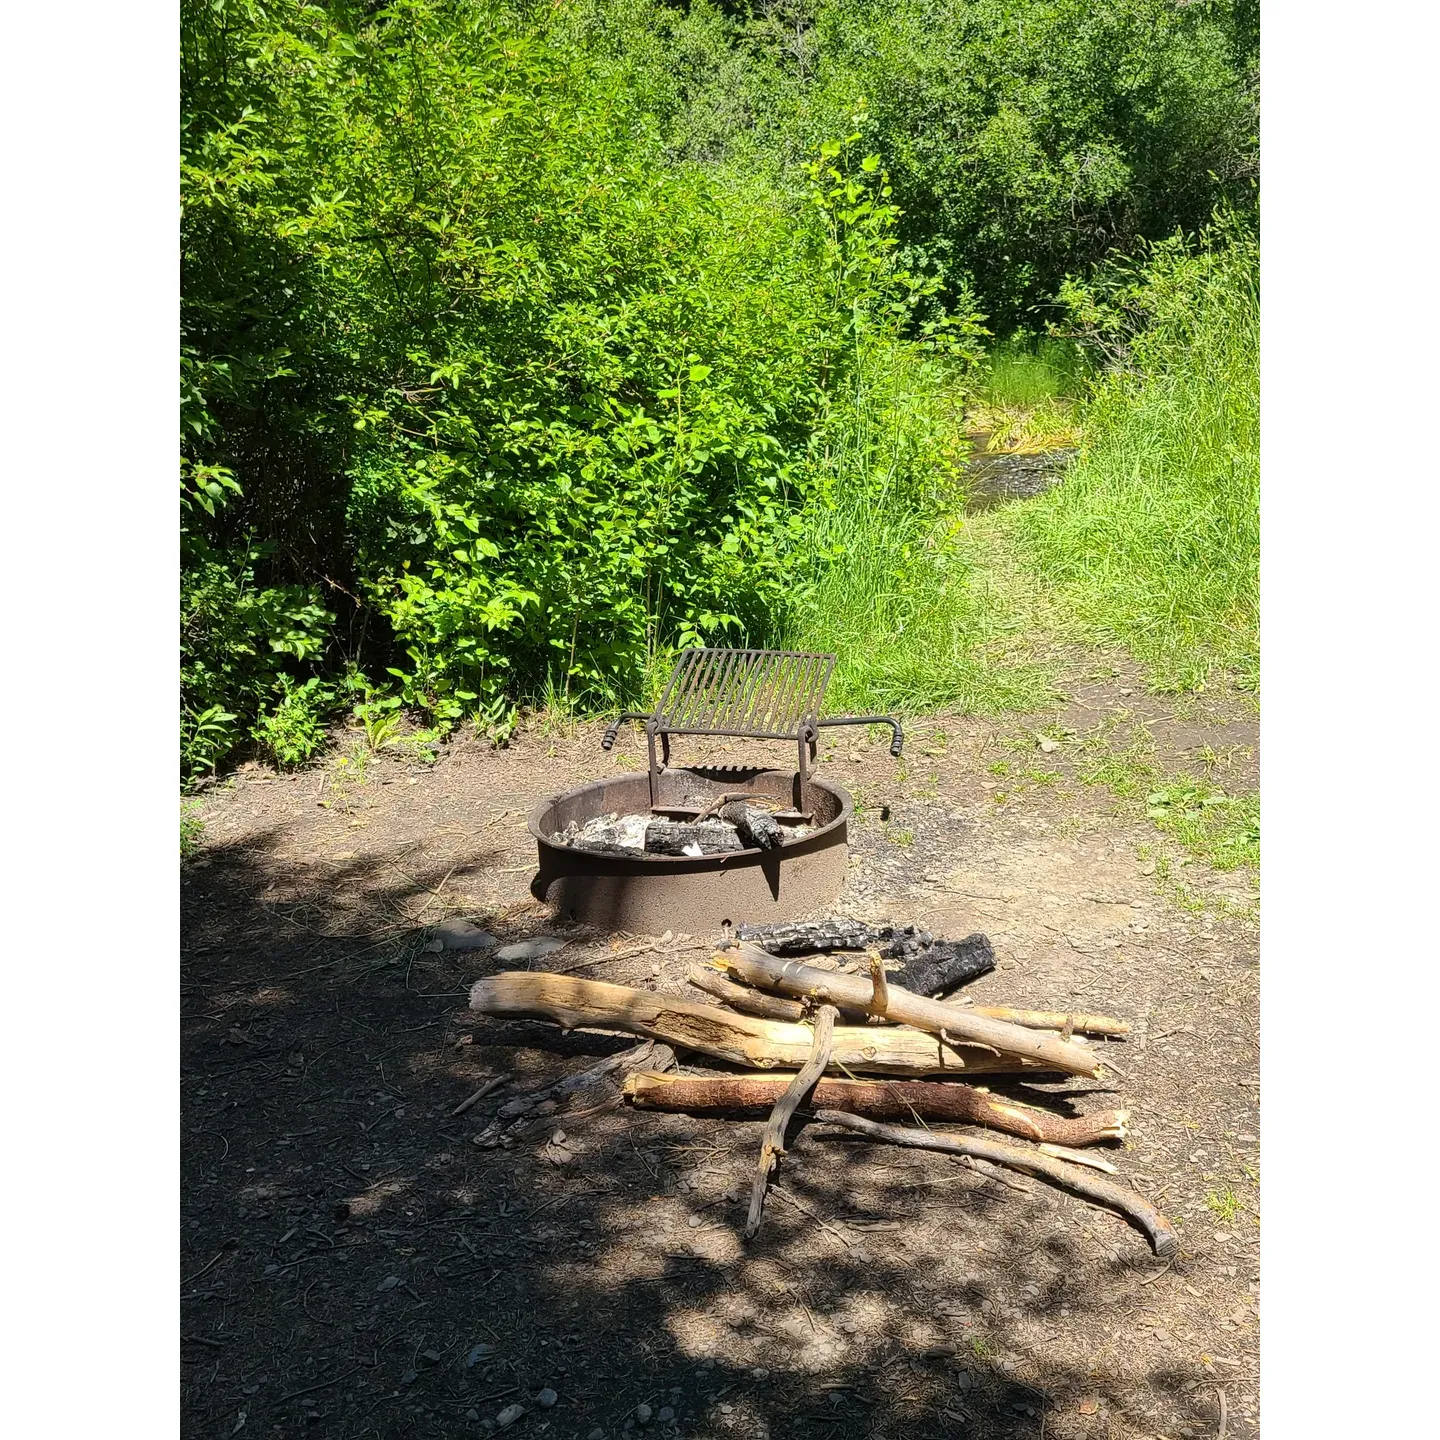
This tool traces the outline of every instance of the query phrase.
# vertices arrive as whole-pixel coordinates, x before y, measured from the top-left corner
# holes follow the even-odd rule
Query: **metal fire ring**
[[[854,809],[851,797],[842,787],[811,777],[807,795],[817,824],[808,834],[767,852],[755,848],[696,857],[666,856],[638,852],[632,857],[596,853],[558,843],[553,837],[572,822],[580,824],[601,814],[641,813],[652,806],[652,782],[659,785],[654,801],[678,808],[687,795],[723,794],[740,788],[788,802],[795,779],[794,772],[738,766],[715,766],[620,774],[542,800],[531,812],[527,823],[538,847],[539,870],[530,887],[534,897],[553,906],[558,917],[603,929],[658,935],[666,930],[697,935],[718,932],[723,926],[789,920],[831,905],[843,884],[848,861],[848,824]]]

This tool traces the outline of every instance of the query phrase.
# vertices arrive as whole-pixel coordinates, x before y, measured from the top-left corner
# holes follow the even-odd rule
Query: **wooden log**
[[[794,1023],[801,1022],[805,1013],[805,1007],[801,1002],[767,994],[732,982],[710,967],[697,965],[691,968],[687,977],[690,983],[739,1012]]]
[[[777,1157],[784,1152],[785,1131],[796,1110],[823,1074],[830,1060],[837,1011],[833,1006],[821,1005],[816,1013],[811,1054],[803,1068],[796,1074],[775,1102],[762,1134],[762,1140],[744,1233],[745,1240],[753,1238],[761,1225],[766,1188]]]
[[[825,971],[798,961],[775,958],[747,941],[736,948],[715,953],[713,962],[754,986],[829,1003],[885,1014],[891,1020],[936,1034],[952,1045],[977,1045],[992,1049],[997,1055],[1020,1057],[1071,1074],[1099,1077],[1099,1058],[1085,1046],[977,1014],[972,1010],[935,1001],[891,984],[881,1011],[877,1011],[876,989],[870,978]]]
[[[819,1081],[812,1095],[812,1105],[882,1120],[931,1120],[982,1125],[1024,1138],[1074,1147],[1126,1138],[1129,1112],[1107,1110],[1076,1118],[1061,1117],[963,1084],[945,1081],[858,1081],[827,1076]],[[636,1107],[704,1115],[760,1112],[771,1106],[784,1089],[784,1077],[768,1075],[677,1075],[638,1070],[626,1077],[624,1092]]]
[[[767,850],[778,848],[784,842],[784,830],[769,812],[738,800],[725,804],[719,811],[720,818],[735,826],[740,840],[745,846]]]
[[[909,938],[919,944],[929,944],[932,938],[925,932],[906,934],[892,926],[874,927],[858,921],[828,919],[820,921],[803,921],[758,925],[740,923],[736,932],[740,939],[754,942],[771,954],[791,956],[827,953],[839,950],[862,950]]]
[[[646,853],[680,856],[686,854],[686,846],[698,846],[702,854],[708,854],[738,851],[742,848],[741,838],[734,830],[724,825],[703,823],[697,824],[662,821],[652,821],[645,829],[644,848]]]
[[[1143,1196],[1100,1175],[1094,1175],[1040,1153],[985,1138],[948,1134],[879,1123],[837,1110],[822,1109],[815,1112],[817,1122],[838,1126],[888,1143],[978,1159],[1005,1166],[1057,1184],[1092,1202],[1118,1211],[1145,1232],[1157,1257],[1168,1258],[1179,1252],[1178,1236],[1160,1211]]]
[[[704,1053],[749,1070],[800,1069],[810,1054],[813,1034],[808,1027],[742,1015],[677,997],[572,976],[538,972],[506,972],[477,981],[470,991],[470,1009],[492,1016],[551,1020],[567,1029],[586,1027],[636,1034]],[[967,1048],[963,1053],[953,1044],[910,1027],[898,1026],[836,1027],[832,1063],[836,1069],[857,1073],[906,1076],[1055,1073],[1057,1066],[1016,1056],[993,1056]]]
[[[1129,1022],[1105,1016],[1082,1013],[1038,1011],[999,1006],[973,1006],[971,1012],[1030,1028],[1064,1032],[1068,1026],[1071,1032],[1107,1036],[1124,1036],[1130,1034]]]
[[[918,995],[933,997],[949,994],[963,985],[995,970],[996,958],[988,937],[978,932],[958,941],[936,941],[916,955],[907,959],[901,971],[892,977],[898,984]]]

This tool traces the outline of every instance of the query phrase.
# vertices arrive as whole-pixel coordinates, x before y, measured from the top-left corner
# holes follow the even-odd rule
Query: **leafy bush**
[[[261,716],[253,735],[272,762],[279,768],[290,768],[312,759],[324,745],[326,736],[323,715],[330,706],[330,697],[316,677],[311,678],[298,686],[287,678],[281,681],[280,697],[273,710]]]
[[[376,13],[362,4],[298,9],[236,0],[188,8],[184,242],[187,473],[232,476],[242,495],[192,523],[199,537],[186,554],[185,705],[194,716],[214,705],[239,718],[189,763],[210,763],[259,711],[280,672],[301,680],[332,617],[304,577],[323,573],[375,618],[366,638],[406,704],[443,729],[478,711],[501,733],[510,702],[547,684],[600,705],[642,690],[674,646],[762,632],[788,590],[784,558],[801,533],[815,473],[802,463],[808,438],[851,362],[857,314],[919,297],[925,286],[893,277],[877,166],[818,185],[814,203],[797,214],[757,183],[659,167],[643,115],[583,63],[517,31],[493,5],[407,0]]]
[[[568,710],[609,707],[651,692],[677,646],[800,635],[846,650],[838,692],[910,705],[962,698],[989,705],[1035,693],[1033,675],[987,668],[997,626],[944,517],[956,507],[960,395],[973,383],[985,308],[1008,318],[1049,299],[1062,276],[1119,240],[1160,233],[1247,184],[1253,157],[1253,8],[1240,3],[925,0],[663,5],[653,0],[576,0],[550,8],[488,0],[182,1],[182,768],[194,780],[249,742],[287,765],[312,755],[350,672],[378,743],[402,704],[424,725],[425,749],[464,718],[503,744],[521,703],[549,696]],[[1117,311],[1103,285],[1065,297],[1097,336]],[[1158,269],[1143,282],[1158,307],[1164,282]]]
[[[1200,226],[1219,202],[1244,203],[1257,166],[1258,6],[1255,0],[1106,0],[747,0],[670,6],[647,0],[588,0],[555,8],[551,24],[564,39],[602,56],[658,124],[671,154],[712,166],[735,165],[795,186],[799,159],[836,132],[858,108],[869,107],[865,140],[890,172],[904,218],[900,239],[955,280],[969,279],[985,310],[1006,328],[1033,322],[1032,307],[1049,304],[1059,282],[1121,246]]]

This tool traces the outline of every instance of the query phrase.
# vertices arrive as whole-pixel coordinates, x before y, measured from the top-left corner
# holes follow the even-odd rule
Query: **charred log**
[[[644,849],[646,853],[674,856],[693,855],[696,847],[704,855],[737,851],[743,848],[741,838],[731,826],[718,824],[692,824],[662,821],[652,821],[645,830]]]
[[[784,832],[778,821],[767,811],[737,800],[726,804],[719,811],[720,818],[735,827],[740,840],[748,847],[769,850],[779,847],[784,841]]]

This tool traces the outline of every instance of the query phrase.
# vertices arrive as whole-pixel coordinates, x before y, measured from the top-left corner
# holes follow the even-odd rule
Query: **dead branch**
[[[869,955],[870,973],[872,988],[872,996],[869,1009],[873,1014],[882,1018],[888,1018],[889,994],[884,962],[878,951],[871,951]]]
[[[973,1010],[932,1000],[896,986],[887,986],[883,1012],[891,1019],[935,1034],[951,1044],[972,1043],[992,1048],[998,1056],[1016,1056],[1066,1073],[1099,1077],[1099,1058],[1085,1046],[977,1014]],[[877,994],[873,980],[864,977],[825,971],[798,961],[774,957],[747,941],[735,948],[715,953],[712,962],[756,987],[875,1013]]]
[[[666,1046],[650,1041],[604,1058],[589,1067],[502,1104],[491,1123],[472,1140],[475,1145],[487,1148],[524,1137],[561,1114],[570,1122],[618,1108],[624,1098],[620,1080],[641,1065],[649,1067],[651,1073],[662,1072],[674,1064],[674,1053]]]
[[[456,1117],[466,1112],[482,1099],[505,1084],[511,1077],[507,1074],[493,1076],[481,1085],[478,1089],[465,1099],[450,1112],[450,1118]]]
[[[816,1112],[816,1120],[897,1145],[971,1157],[1006,1166],[1054,1183],[1093,1203],[1118,1211],[1145,1232],[1156,1255],[1165,1259],[1179,1251],[1179,1238],[1163,1215],[1144,1197],[1101,1176],[1095,1176],[1037,1152],[983,1138],[940,1133],[900,1126],[882,1124],[836,1110],[823,1109]]]
[[[833,1006],[823,1005],[816,1011],[812,1052],[804,1067],[796,1074],[774,1105],[764,1130],[744,1233],[745,1240],[753,1239],[761,1224],[766,1188],[777,1157],[785,1152],[784,1141],[786,1129],[796,1110],[823,1074],[830,1059],[837,1011]]]
[[[687,977],[689,982],[734,1009],[743,1013],[790,1022],[798,1022],[804,1017],[805,1007],[800,1002],[766,994],[730,981],[708,966],[691,967]]]
[[[1077,1013],[1036,1011],[999,1006],[973,1006],[970,1012],[1035,1029],[1063,1031],[1067,1024],[1073,1032],[1106,1036],[1124,1036],[1130,1033],[1129,1022],[1105,1016]]]
[[[1046,1142],[1038,1146],[1039,1150],[1045,1154],[1112,1174],[1118,1173],[1118,1168],[1112,1163],[1104,1158],[1073,1149],[1061,1144]]]
[[[799,1069],[810,1055],[813,1035],[807,1026],[760,1019],[658,993],[546,972],[507,972],[475,982],[470,994],[470,1009],[496,1017],[545,1019],[569,1029],[588,1027],[636,1034],[694,1050],[751,1070]],[[968,1049],[963,1053],[932,1034],[897,1026],[836,1027],[831,1063],[838,1069],[854,1073],[910,1076],[1053,1073],[1063,1067],[1022,1056],[987,1056]],[[867,978],[854,977],[869,998],[871,987]]]
[[[992,1095],[988,1091],[951,1081],[861,1081],[828,1077],[821,1078],[812,1093],[812,1105],[883,1120],[933,1120],[982,1125],[1028,1139],[1075,1147],[1125,1138],[1128,1112],[1108,1110],[1077,1118],[1067,1118]],[[771,1075],[677,1075],[638,1070],[627,1076],[623,1091],[637,1107],[704,1115],[764,1112],[784,1091],[785,1078]]]

